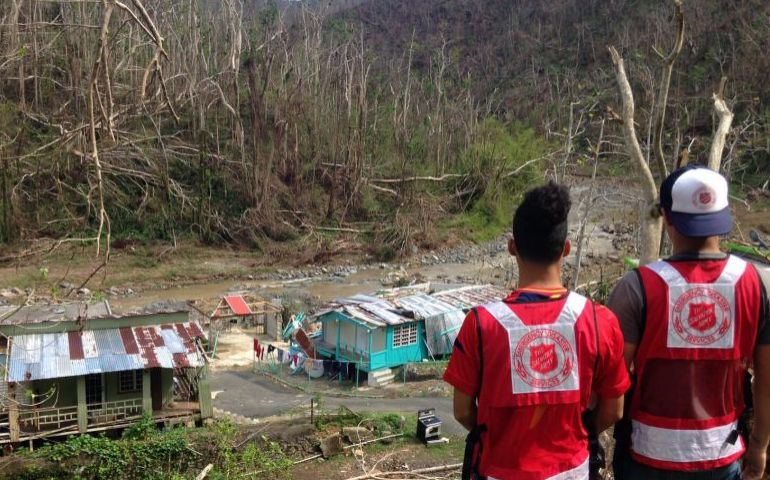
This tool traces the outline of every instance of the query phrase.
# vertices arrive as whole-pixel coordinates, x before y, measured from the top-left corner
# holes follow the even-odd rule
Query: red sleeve
[[[477,395],[480,382],[479,351],[478,347],[477,324],[478,320],[476,311],[472,310],[465,318],[454,344],[453,351],[443,378],[448,383],[465,394],[473,397]]]
[[[630,386],[630,380],[623,356],[624,342],[617,318],[612,312],[603,306],[597,305],[596,310],[599,333],[600,356],[595,377],[595,382],[593,389],[600,398],[616,398],[624,395]]]

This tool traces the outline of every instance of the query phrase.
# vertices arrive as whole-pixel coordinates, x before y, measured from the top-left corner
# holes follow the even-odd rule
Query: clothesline
[[[285,363],[292,363],[295,367],[308,360],[312,360],[314,368],[323,368],[327,370],[331,368],[337,367],[337,370],[342,370],[343,364],[348,371],[356,366],[360,362],[356,362],[321,359],[312,359],[303,353],[292,353],[274,345],[262,345],[256,337],[253,341],[255,356],[256,361],[276,360],[280,363],[284,363],[287,359],[289,361]]]

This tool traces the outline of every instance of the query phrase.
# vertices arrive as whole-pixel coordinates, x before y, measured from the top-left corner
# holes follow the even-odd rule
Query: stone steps
[[[372,387],[379,388],[383,387],[390,384],[394,382],[395,376],[390,368],[383,369],[377,370],[368,373],[368,385]]]

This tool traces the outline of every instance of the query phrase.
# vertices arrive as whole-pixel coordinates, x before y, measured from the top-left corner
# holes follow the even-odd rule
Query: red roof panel
[[[75,360],[80,360],[85,358],[83,345],[81,336],[81,332],[77,331],[69,331],[68,334],[68,341],[69,345],[70,359]]]
[[[175,366],[176,367],[189,367],[189,362],[186,354],[182,353],[173,353],[172,355]]]
[[[133,333],[129,327],[120,327],[120,334],[125,350],[127,354],[139,354],[139,349],[136,340]]]
[[[153,330],[151,329],[139,327],[134,327],[134,333],[138,342],[142,357],[147,368],[161,367],[160,363],[155,353],[155,342],[153,338],[154,334]]]
[[[188,332],[192,337],[197,338],[204,338],[205,336],[204,332],[201,329],[197,322],[191,322],[190,324],[189,322]]]
[[[253,314],[252,313],[249,307],[241,296],[225,296],[224,298],[228,305],[232,310],[235,315],[244,316]]]

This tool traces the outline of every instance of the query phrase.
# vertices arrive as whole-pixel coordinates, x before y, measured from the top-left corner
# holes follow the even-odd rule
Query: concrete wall
[[[17,389],[25,390],[29,388],[37,395],[42,395],[54,388],[56,392],[48,399],[39,406],[42,407],[60,407],[73,406],[77,405],[77,396],[76,377],[67,377],[67,378],[44,380],[31,382],[28,386],[22,383],[18,384]],[[28,397],[24,402],[29,402]],[[42,400],[41,397],[38,401]]]
[[[267,335],[271,338],[275,340],[280,340],[283,330],[282,319],[280,314],[266,314],[265,323],[265,331]]]
[[[142,388],[135,392],[125,393],[119,393],[119,379],[120,375],[119,372],[104,374],[104,379],[105,397],[106,401],[116,401],[138,399],[142,398]]]

